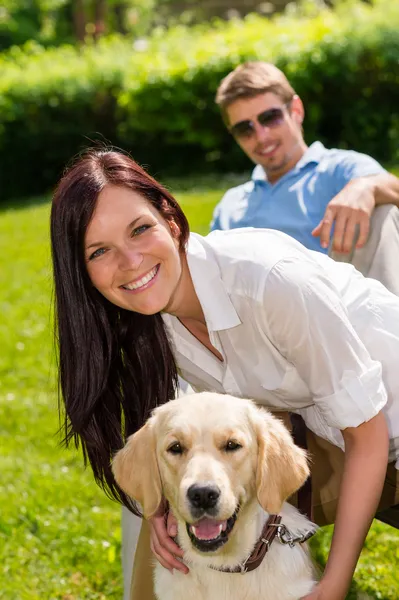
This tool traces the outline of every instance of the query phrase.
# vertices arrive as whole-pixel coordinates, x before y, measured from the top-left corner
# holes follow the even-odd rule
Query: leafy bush
[[[71,156],[95,138],[103,139],[131,151],[134,157],[157,174],[174,174],[215,170],[241,170],[249,167],[248,161],[224,129],[214,101],[215,91],[222,77],[239,63],[248,59],[259,59],[273,62],[283,69],[304,101],[307,113],[305,128],[308,143],[318,138],[331,146],[351,147],[371,154],[383,162],[398,162],[399,114],[399,5],[388,0],[376,0],[374,5],[347,1],[332,11],[324,9],[314,14],[286,14],[273,20],[251,15],[243,21],[216,22],[210,27],[199,26],[190,29],[180,26],[165,32],[155,31],[146,49],[139,51],[129,42],[116,37],[79,50],[70,46],[48,51],[31,44],[22,51],[15,48],[0,56],[0,187],[3,196],[37,193],[52,186]]]
[[[76,49],[67,46],[56,50],[45,51],[38,46],[30,45],[28,53],[14,51],[14,61],[7,56],[0,81],[0,188],[3,195],[34,194],[50,187],[56,182],[66,162],[83,144],[87,146],[98,131],[105,136],[111,137],[116,129],[116,98],[121,88],[123,68],[110,51],[104,52],[102,48],[90,49],[80,55]]]

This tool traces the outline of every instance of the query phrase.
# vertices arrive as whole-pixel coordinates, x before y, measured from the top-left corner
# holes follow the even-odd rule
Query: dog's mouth
[[[221,547],[227,542],[236,522],[238,513],[238,507],[233,515],[226,520],[218,520],[206,517],[204,517],[198,521],[192,524],[186,523],[187,532],[192,543],[195,548],[202,552],[208,552],[215,551]]]

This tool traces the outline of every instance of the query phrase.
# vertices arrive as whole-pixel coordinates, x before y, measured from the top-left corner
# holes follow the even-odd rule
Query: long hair
[[[90,463],[96,481],[110,497],[124,503],[133,513],[140,514],[136,505],[118,486],[113,477],[110,463],[115,452],[123,446],[127,437],[141,427],[154,407],[174,397],[177,387],[177,368],[161,314],[143,315],[117,307],[104,298],[93,286],[88,276],[84,254],[84,237],[94,212],[99,194],[109,184],[126,187],[140,194],[157,209],[166,220],[174,219],[180,230],[180,250],[184,251],[189,233],[188,221],[172,195],[130,158],[122,153],[109,150],[89,150],[70,167],[57,186],[53,199],[51,214],[51,243],[54,278],[55,326],[59,380],[59,406],[64,442],[67,447],[73,440],[77,448],[81,444],[85,464]]]

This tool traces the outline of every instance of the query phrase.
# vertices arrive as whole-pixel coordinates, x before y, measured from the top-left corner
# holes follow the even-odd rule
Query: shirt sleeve
[[[334,170],[334,174],[338,190],[342,189],[347,183],[356,178],[386,173],[386,170],[374,159],[368,155],[352,151],[346,151],[341,153],[340,153]]]
[[[215,208],[213,214],[212,220],[210,226],[210,231],[219,230],[223,229],[222,228],[220,220],[221,206],[221,202],[223,201],[220,201],[218,205]]]
[[[355,427],[377,415],[386,403],[387,395],[382,379],[381,364],[372,359],[350,322],[347,311],[338,291],[329,279],[321,266],[311,259],[286,258],[278,262],[269,273],[265,283],[263,313],[265,317],[265,326],[272,342],[279,351],[296,369],[307,386],[320,413],[327,425],[341,429]]]

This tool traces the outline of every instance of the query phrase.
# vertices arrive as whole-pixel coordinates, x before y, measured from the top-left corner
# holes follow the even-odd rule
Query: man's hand
[[[328,204],[323,219],[312,232],[312,236],[319,237],[322,248],[328,248],[330,243],[331,231],[334,224],[334,233],[332,245],[332,250],[341,253],[348,253],[352,250],[358,230],[359,234],[355,248],[362,248],[368,239],[370,224],[370,218],[376,205],[373,178],[362,177],[350,181]]]
[[[150,528],[150,546],[152,551],[162,566],[169,570],[173,573],[173,568],[187,574],[189,569],[180,561],[176,557],[183,557],[183,553],[180,547],[176,544],[172,538],[177,534],[177,522],[172,512],[165,513],[165,508],[163,505],[158,513],[149,520]]]

